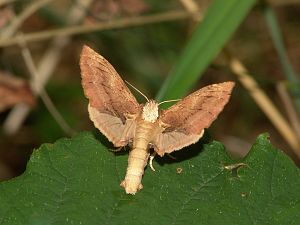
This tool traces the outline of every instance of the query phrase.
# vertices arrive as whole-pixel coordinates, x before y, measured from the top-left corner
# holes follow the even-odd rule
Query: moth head
[[[153,123],[156,122],[157,119],[159,115],[159,111],[158,104],[157,102],[153,100],[149,100],[143,107],[142,113],[142,117],[145,121]]]

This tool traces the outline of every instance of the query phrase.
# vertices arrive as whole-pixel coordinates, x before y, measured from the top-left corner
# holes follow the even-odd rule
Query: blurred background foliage
[[[18,175],[24,171],[28,159],[33,149],[46,142],[50,143],[61,137],[65,137],[81,131],[95,129],[89,119],[87,111],[87,101],[84,96],[80,82],[79,57],[83,44],[89,45],[111,62],[122,77],[140,90],[149,97],[154,98],[159,92],[162,99],[165,93],[161,93],[164,80],[184,58],[182,54],[199,22],[204,18],[211,5],[219,1],[201,0],[186,1],[182,0],[100,0],[96,1],[72,0],[21,0],[0,0],[0,79],[0,110],[0,121],[3,128],[0,135],[0,180],[7,179]],[[274,126],[241,83],[228,64],[228,54],[237,57],[287,120],[298,138],[297,128],[292,127],[299,122],[299,112],[297,106],[299,100],[300,44],[300,1],[269,0],[271,1],[257,1],[233,35],[226,44],[226,51],[221,52],[199,78],[189,81],[194,85],[185,90],[186,94],[208,84],[231,80],[237,83],[231,101],[209,131],[211,137],[224,143],[234,157],[241,157],[245,155],[258,134],[269,131],[272,143],[286,152],[299,165],[297,153]],[[43,91],[35,91],[34,82],[39,83],[30,76],[34,73],[24,58],[29,57],[26,53],[30,52],[37,74],[49,72],[48,82],[41,84]],[[163,22],[144,22],[143,17],[174,11],[178,18]],[[21,104],[27,104],[30,110],[19,127],[13,128],[18,116],[12,117],[12,113]],[[111,25],[115,21],[124,21],[122,26],[89,31],[84,29],[99,23]],[[49,32],[58,29],[63,32],[79,24],[77,32],[67,33],[65,37],[57,37]],[[295,104],[291,107],[296,110],[296,119],[290,119],[291,113],[285,103],[290,100]],[[44,66],[39,66],[49,50],[58,49],[55,55],[48,54],[48,58]],[[44,37],[38,38],[25,36],[44,31]],[[281,83],[288,94],[282,101],[282,94],[279,88]],[[128,20],[137,18],[139,25],[129,25]],[[144,99],[133,91],[139,101],[143,103]],[[61,120],[54,119],[55,111]],[[172,87],[175,93],[179,83]],[[1,105],[2,99],[11,99]],[[15,80],[7,82],[7,76]],[[167,92],[166,96],[173,96]],[[38,96],[41,92],[42,98]]]

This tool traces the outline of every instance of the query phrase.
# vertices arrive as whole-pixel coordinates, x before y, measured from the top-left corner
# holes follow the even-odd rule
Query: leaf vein
[[[182,203],[182,207],[178,210],[174,217],[174,219],[172,223],[174,225],[176,224],[176,221],[179,216],[182,212],[186,206],[193,198],[193,196],[201,190],[202,190],[202,188],[206,187],[206,183],[207,184],[215,179],[220,175],[224,172],[223,171],[219,171],[218,173],[206,181],[201,185],[200,186],[197,190],[192,190],[191,195]]]

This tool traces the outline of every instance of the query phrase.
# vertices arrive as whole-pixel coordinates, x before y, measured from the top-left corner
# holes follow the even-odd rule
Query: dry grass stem
[[[64,132],[70,136],[75,133],[73,129],[69,126],[63,117],[59,112],[44,89],[43,86],[36,87],[35,84],[37,83],[36,81],[39,76],[39,75],[33,61],[32,56],[29,50],[25,45],[23,42],[22,47],[22,52],[23,58],[28,69],[30,73],[31,79],[32,90],[36,93],[34,94],[39,94],[46,107],[50,113]]]
[[[3,5],[5,5],[13,3],[19,0],[0,0],[0,7]]]
[[[43,90],[40,94],[40,96],[47,109],[60,127],[67,135],[71,136],[77,133],[73,130],[66,121],[63,117],[59,112],[53,102],[49,96],[46,91]]]
[[[281,99],[282,104],[283,104],[287,114],[288,120],[289,118],[290,123],[298,137],[300,140],[300,125],[299,118],[292,101],[290,96],[288,93],[286,86],[286,82],[282,81],[283,82],[280,82],[276,85],[277,91]]]
[[[197,5],[196,1],[192,0],[180,0],[180,2],[186,10],[186,11],[194,14],[193,20],[194,18],[195,22],[197,22],[201,21],[203,18],[202,13],[196,13],[200,11],[198,4]]]
[[[14,106],[14,107],[6,118],[3,124],[3,129],[4,133],[8,135],[12,135],[19,129],[20,125],[21,124],[23,123],[25,119],[23,115],[27,115],[30,111],[31,109],[28,105],[21,103]]]
[[[193,0],[179,0],[183,6],[184,6],[187,11],[192,12],[197,12],[199,9],[198,4]]]
[[[76,34],[91,33],[89,32],[108,30],[126,28],[130,27],[163,22],[169,21],[180,20],[192,17],[196,14],[187,12],[180,11],[169,11],[171,12],[158,13],[158,14],[142,16],[131,17],[127,18],[117,19],[113,21],[103,22],[96,23],[91,25],[84,25],[68,27],[63,28],[59,29],[47,30],[48,31],[37,32],[26,34],[22,37],[26,43],[39,41],[49,39],[55,37],[64,37],[74,35]],[[0,47],[4,47],[18,44],[19,36],[13,38],[7,39],[0,39]]]
[[[17,16],[12,20],[8,26],[1,30],[0,35],[2,41],[2,39],[4,40],[12,36],[19,28],[26,19],[33,14],[42,7],[54,0],[40,0],[34,2],[28,6]]]
[[[234,74],[236,74],[239,80],[249,93],[268,118],[287,142],[296,155],[300,158],[300,143],[295,132],[291,128],[288,123],[273,104],[266,94],[260,89],[256,81],[249,75],[247,71],[242,64],[237,58],[231,58],[230,63],[230,67]]]
[[[280,113],[269,98],[267,96],[259,87],[255,80],[250,76],[245,68],[240,61],[236,58],[231,57],[232,59],[229,65],[231,69],[238,77],[238,78],[243,85],[249,92],[249,93],[253,98],[256,103],[262,110],[270,120],[279,132],[287,142],[300,159],[300,143],[295,132],[291,128],[288,123]],[[192,12],[199,11],[197,3],[193,0],[179,0],[188,12]],[[200,20],[194,17],[195,22]]]
[[[69,37],[56,37],[49,46],[42,57],[37,67],[37,73],[39,76],[35,78],[32,86],[36,94],[39,95],[41,91],[53,73],[61,57],[61,53],[63,49],[69,42]],[[4,123],[3,128],[4,132],[10,135],[16,133],[25,120],[30,110],[29,106],[23,104],[15,106],[10,113],[7,117]],[[70,10],[68,18],[72,18],[74,20],[67,19],[71,25],[78,23],[83,19],[85,15],[85,11],[78,11],[77,5],[73,5],[73,6]],[[92,0],[80,0],[82,5],[88,8],[90,3],[91,5]],[[26,43],[26,39],[20,34],[17,38],[18,44],[22,43]]]

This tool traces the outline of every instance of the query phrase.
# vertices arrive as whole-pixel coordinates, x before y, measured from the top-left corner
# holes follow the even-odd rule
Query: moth
[[[134,194],[143,187],[141,183],[142,177],[150,155],[150,148],[152,148],[161,158],[164,154],[179,150],[186,146],[195,143],[202,137],[205,128],[208,128],[222,110],[229,100],[232,90],[234,86],[234,82],[226,82],[207,86],[187,96],[166,110],[159,110],[159,103],[154,100],[149,100],[144,104],[139,104],[124,82],[111,64],[103,57],[87,46],[84,46],[80,57],[80,64],[82,80],[82,84],[85,95],[89,101],[88,109],[90,118],[94,124],[108,139],[116,147],[122,147],[130,144],[132,148],[129,153],[128,161],[128,165],[125,178],[120,184],[125,190],[127,194]]]

